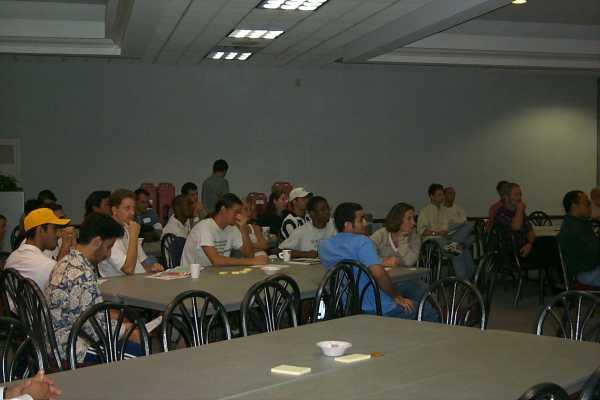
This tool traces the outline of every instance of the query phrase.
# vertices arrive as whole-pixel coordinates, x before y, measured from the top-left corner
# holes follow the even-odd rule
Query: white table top
[[[307,399],[359,399],[496,400],[517,399],[528,387],[541,382],[556,382],[571,392],[577,391],[600,362],[600,345],[596,343],[578,342],[555,338],[493,330],[482,332],[476,329],[362,315],[211,344],[197,348],[180,350],[122,362],[55,374],[51,376],[64,393],[60,400],[105,399]],[[321,354],[315,343],[322,340],[346,340],[353,344],[352,353],[382,352],[383,356],[351,365],[342,365]],[[270,375],[270,368],[284,363],[312,368],[312,373],[299,377]]]

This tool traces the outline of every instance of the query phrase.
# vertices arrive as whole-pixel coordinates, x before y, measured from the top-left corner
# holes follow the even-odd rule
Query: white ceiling
[[[41,0],[0,0],[0,53],[11,53],[0,58],[38,62],[49,60],[104,62],[149,63],[180,65],[203,65],[220,62],[206,59],[206,55],[217,46],[239,45],[255,47],[256,54],[244,63],[256,65],[281,66],[325,66],[337,61],[346,63],[369,62],[436,64],[508,65],[506,60],[512,60],[512,66],[541,66],[529,61],[531,49],[536,49],[540,59],[555,58],[554,62],[542,66],[558,68],[600,69],[600,26],[594,26],[593,22],[600,24],[600,0],[530,0],[525,6],[511,6],[509,0],[331,0],[314,13],[256,9],[260,0]],[[235,28],[285,30],[284,34],[273,41],[235,42],[225,37]],[[27,46],[15,47],[13,42],[51,43],[48,47],[53,55],[23,55]],[[107,44],[118,50],[117,54],[90,56],[99,47]],[[81,47],[89,46],[89,52],[72,50],[61,43],[71,40]]]

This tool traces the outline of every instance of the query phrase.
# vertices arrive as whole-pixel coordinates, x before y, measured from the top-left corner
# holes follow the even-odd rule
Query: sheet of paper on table
[[[291,261],[287,262],[290,264],[307,265],[315,265],[320,264],[320,259],[318,258],[296,258]]]
[[[147,275],[146,278],[158,279],[163,280],[171,280],[188,278],[191,275],[190,272],[174,271],[170,271],[166,270],[168,271],[159,272],[151,275]]]

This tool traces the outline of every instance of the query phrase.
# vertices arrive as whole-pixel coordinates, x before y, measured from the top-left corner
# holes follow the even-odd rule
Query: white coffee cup
[[[291,250],[282,250],[278,255],[278,256],[282,261],[287,262],[291,261]]]
[[[200,264],[191,264],[190,266],[191,278],[193,279],[197,279],[199,278],[201,269]]]

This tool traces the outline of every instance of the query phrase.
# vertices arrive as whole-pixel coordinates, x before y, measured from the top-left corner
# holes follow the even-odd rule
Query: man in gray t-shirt
[[[228,165],[225,160],[219,159],[213,163],[213,174],[204,181],[202,185],[201,199],[205,209],[210,213],[215,212],[214,208],[218,200],[225,194],[230,193],[229,184],[225,177],[228,170]]]

